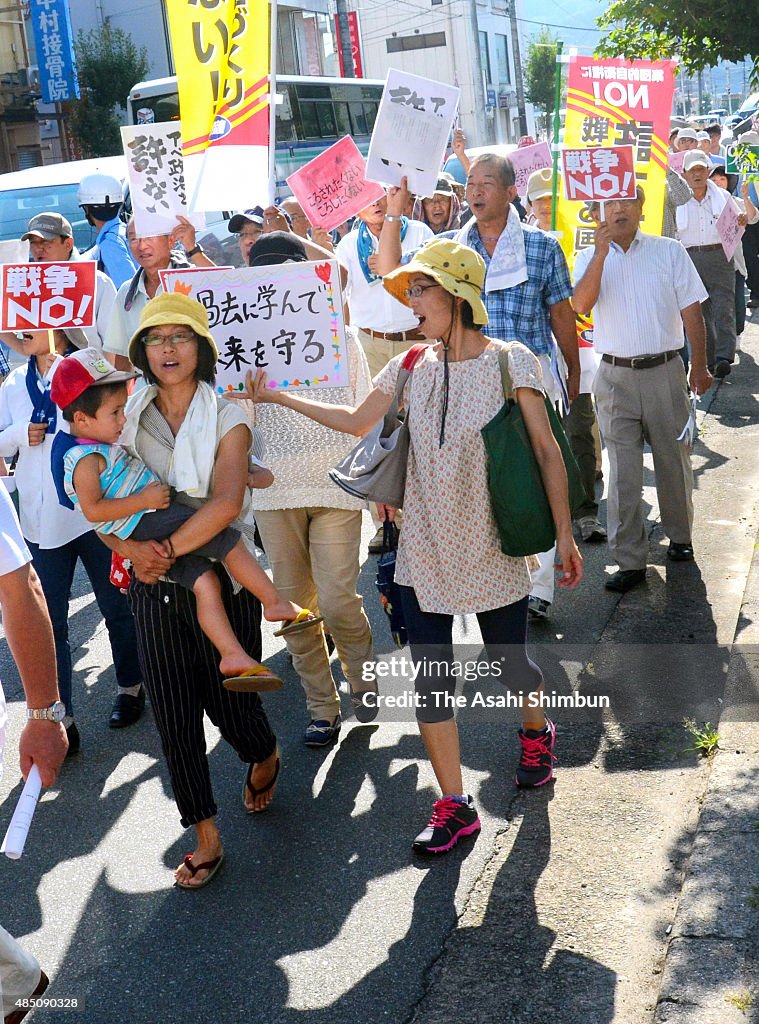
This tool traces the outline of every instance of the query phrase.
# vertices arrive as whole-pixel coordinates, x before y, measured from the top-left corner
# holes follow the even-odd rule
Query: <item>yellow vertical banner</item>
[[[270,124],[270,48],[268,0],[167,0],[171,37],[178,82],[185,181],[189,208],[192,212],[224,209],[245,209],[267,189],[269,173],[268,155]]]
[[[661,234],[666,182],[668,141],[674,84],[674,61],[606,59],[579,56],[570,58],[567,95],[564,146],[570,149],[586,147],[625,146],[632,145],[634,149],[636,182],[643,187],[645,194],[644,216],[640,229],[651,234]],[[593,245],[594,224],[583,202],[569,200],[560,192],[557,207],[557,234],[572,271],[577,251]]]

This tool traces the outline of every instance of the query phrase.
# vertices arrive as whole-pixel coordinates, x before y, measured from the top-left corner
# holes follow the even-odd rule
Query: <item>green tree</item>
[[[120,29],[113,29],[106,23],[102,28],[86,32],[80,31],[76,37],[75,47],[81,98],[70,103],[72,129],[77,141],[82,157],[95,157],[121,154],[122,150],[120,131],[121,119],[117,109],[125,106],[127,97],[133,85],[147,77],[149,66],[146,48],[138,49],[128,34]]]
[[[686,71],[694,71],[715,65],[721,60],[742,62],[746,54],[759,55],[759,5],[741,0],[687,0],[657,0],[655,5],[648,0],[614,0],[597,22],[601,30],[607,30],[596,51],[597,56],[622,56],[632,58],[660,59],[679,56]],[[755,58],[753,78],[759,77],[759,58]]]
[[[537,35],[529,42],[524,68],[526,98],[537,108],[546,114],[546,126],[550,129],[551,117],[554,111],[555,97],[557,38],[544,26]]]

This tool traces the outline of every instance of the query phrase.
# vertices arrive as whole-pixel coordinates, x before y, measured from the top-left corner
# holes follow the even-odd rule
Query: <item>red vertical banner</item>
[[[355,78],[364,78],[358,18],[357,12],[352,11],[347,14],[349,34]],[[345,77],[345,68],[343,58],[340,25],[338,14],[334,15],[335,36],[339,66],[340,77]]]

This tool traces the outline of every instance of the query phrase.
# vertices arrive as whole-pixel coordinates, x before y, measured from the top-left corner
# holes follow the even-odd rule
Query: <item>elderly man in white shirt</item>
[[[662,524],[670,539],[668,557],[674,561],[692,561],[693,481],[689,446],[685,432],[691,414],[683,362],[680,356],[684,325],[691,344],[690,387],[701,394],[712,384],[706,365],[704,321],[700,307],[707,293],[681,245],[675,240],[643,234],[639,230],[644,198],[641,188],[635,200],[605,201],[603,213],[595,203],[590,207],[597,224],[594,247],[581,251],[576,260],[573,305],[578,314],[594,316],[594,343],[601,360],[594,384],[599,424],[609,454],[610,472],[607,513],[608,542],[620,569],[606,581],[606,588],[622,594],[645,580],[648,546],[641,498],[643,482],[643,445],[648,441],[653,453]]]
[[[741,213],[728,193],[708,180],[712,165],[707,155],[698,149],[685,154],[683,174],[694,196],[676,211],[676,221],[679,238],[689,255],[708,293],[703,309],[707,332],[707,357],[709,368],[717,378],[723,378],[730,373],[736,350],[735,277],[735,260],[726,258],[716,225],[727,204],[732,204],[738,217]]]

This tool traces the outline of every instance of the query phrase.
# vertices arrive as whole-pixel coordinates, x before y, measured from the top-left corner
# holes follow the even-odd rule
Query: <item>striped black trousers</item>
[[[205,712],[244,763],[259,762],[271,755],[277,744],[258,694],[233,693],[224,689],[218,667],[219,655],[198,624],[193,593],[172,583],[143,584],[133,578],[127,593],[135,621],[139,662],[168,765],[171,783],[184,828],[214,816],[218,810],[213,797],[202,718]],[[234,597],[226,572],[217,569],[221,581],[223,602],[234,632],[247,652],[256,659],[261,657],[260,602],[244,590]]]

